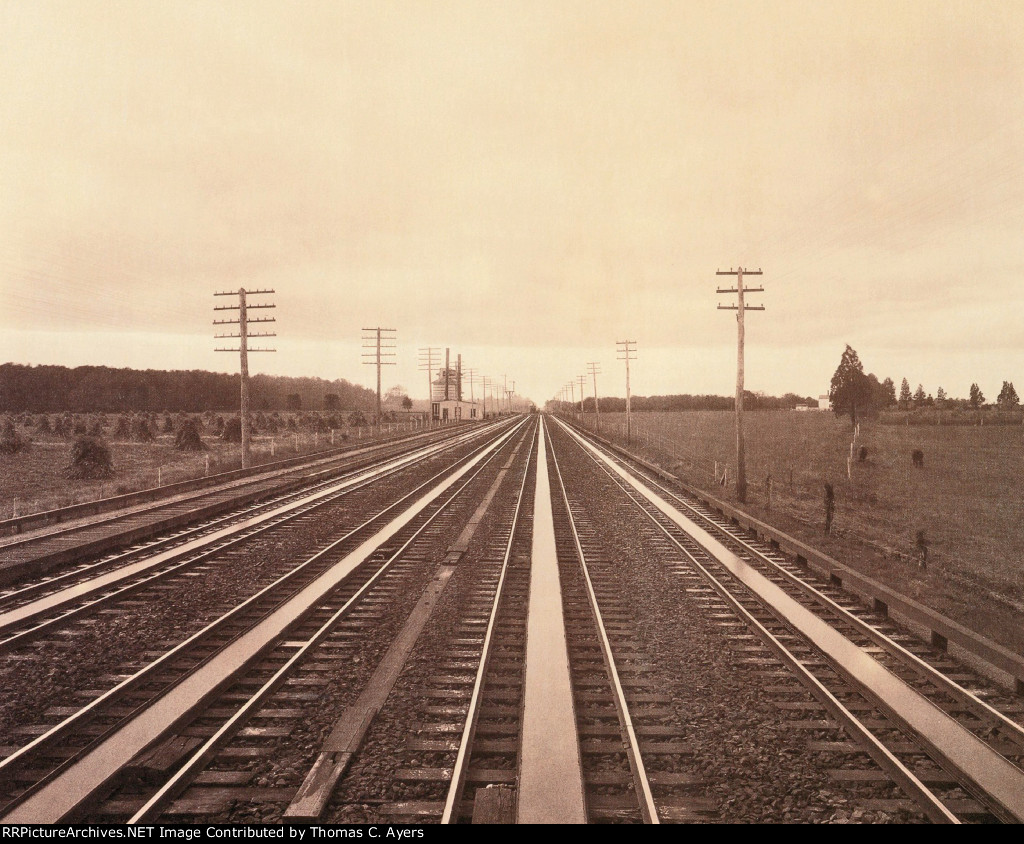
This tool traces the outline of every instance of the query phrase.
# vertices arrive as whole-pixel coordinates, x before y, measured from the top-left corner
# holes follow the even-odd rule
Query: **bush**
[[[861,446],[859,450],[858,455],[859,462],[866,462],[868,455],[868,450],[866,446]]]
[[[5,454],[15,454],[27,447],[28,441],[17,433],[13,424],[10,420],[3,424],[2,432],[0,432],[0,453]]]
[[[923,468],[924,464],[924,455],[922,450],[917,449],[912,452],[912,460],[913,466],[919,468]]]
[[[353,411],[348,418],[348,423],[350,427],[357,427],[366,426],[368,423],[364,415],[361,411]]]
[[[47,433],[47,434],[52,432],[48,417],[48,416],[44,414],[39,417],[36,427],[37,432],[41,434]]]
[[[130,419],[125,415],[119,416],[113,432],[113,436],[118,437],[126,437],[130,436]]]
[[[174,422],[172,418],[169,414],[166,414],[163,419],[162,426],[162,433],[167,434],[174,433]]]
[[[226,442],[237,443],[241,443],[241,419],[238,415],[231,418],[225,423],[220,437]]]
[[[152,442],[155,438],[148,419],[144,416],[140,416],[132,421],[131,430],[132,439],[138,442]]]
[[[87,480],[109,478],[114,474],[112,459],[108,446],[100,439],[89,437],[81,437],[74,443],[71,453],[71,461],[64,471],[66,478]]]
[[[186,419],[180,426],[175,438],[175,448],[184,451],[204,451],[208,448],[202,440],[200,435],[198,422],[192,419]]]

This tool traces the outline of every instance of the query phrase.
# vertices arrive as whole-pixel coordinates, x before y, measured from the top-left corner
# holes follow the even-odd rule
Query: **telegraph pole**
[[[507,375],[502,374],[503,383],[502,394],[506,396],[506,401],[507,403]],[[499,413],[500,411],[500,398],[499,400]],[[506,411],[508,409],[506,404]]]
[[[584,389],[586,377],[585,375],[579,375],[576,380],[579,386],[580,394],[580,422],[582,425],[584,414]]]
[[[488,382],[489,380],[487,376],[483,376],[482,380],[483,390],[483,418],[486,418],[487,412],[487,403],[488,389],[489,385]]]
[[[465,372],[465,376],[469,383],[470,387],[471,397],[470,403],[474,410],[475,408],[475,397],[474,384],[479,378],[474,368],[466,368]]]
[[[593,381],[595,404],[595,424],[596,432],[600,434],[600,427],[599,404],[596,377],[601,371],[599,362],[587,362],[588,374],[592,375]]]
[[[439,355],[440,349],[437,347],[423,347],[418,350],[419,354],[419,369],[427,371],[428,379],[428,413],[432,413],[433,391],[433,374],[435,366],[439,363],[439,358],[435,361],[435,355]]]
[[[630,378],[630,367],[629,362],[636,359],[637,346],[636,341],[625,340],[623,341],[616,341],[618,358],[625,361],[626,381],[626,424],[627,444],[631,443],[631,401]]]
[[[510,415],[512,411],[512,397],[515,393],[515,381],[513,381],[511,390],[506,389],[507,401],[507,408]],[[506,383],[507,386],[507,380]]]
[[[248,348],[249,337],[277,337],[273,332],[249,332],[248,325],[256,323],[272,323],[276,321],[274,317],[254,318],[248,317],[248,310],[274,308],[275,304],[248,304],[246,296],[273,294],[274,289],[247,290],[241,287],[237,292],[233,291],[215,292],[214,296],[238,296],[238,305],[216,306],[215,311],[238,310],[238,320],[214,320],[213,325],[238,325],[238,333],[218,334],[214,336],[218,339],[230,338],[239,340],[239,348],[216,348],[217,352],[238,352],[240,356],[240,405],[242,468],[246,469],[251,467],[250,436],[250,402],[248,352],[274,352],[276,349]]]
[[[571,399],[570,406],[574,411],[575,407],[575,382],[570,381],[567,386],[569,390]],[[563,392],[566,390],[563,388]]]
[[[396,348],[396,329],[377,327],[373,328],[363,328],[363,348],[371,350],[362,354],[364,365],[375,365],[377,370],[376,415],[375,425],[379,428],[382,417],[381,368],[386,365],[396,365],[394,360],[395,352],[389,350]]]
[[[735,270],[717,271],[716,275],[736,276],[736,286],[732,288],[717,288],[716,293],[737,293],[737,305],[717,305],[720,310],[735,310],[738,330],[737,357],[737,378],[735,403],[737,470],[736,488],[737,500],[741,503],[745,503],[746,497],[745,448],[742,422],[744,382],[744,350],[745,330],[744,315],[747,310],[764,310],[764,305],[754,306],[745,304],[744,294],[750,292],[763,292],[763,287],[745,288],[743,283],[744,275],[763,275],[761,270],[746,270],[741,267]]]

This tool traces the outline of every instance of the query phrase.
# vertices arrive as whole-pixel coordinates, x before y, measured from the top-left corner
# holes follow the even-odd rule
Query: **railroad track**
[[[92,810],[104,817],[123,817],[126,801],[163,807],[210,760],[212,750],[242,731],[244,738],[269,735],[265,726],[245,727],[267,696],[289,681],[310,653],[335,646],[354,630],[372,627],[371,620],[349,617],[377,582],[393,590],[418,562],[414,547],[432,529],[444,532],[444,513],[520,427],[499,430],[489,441],[364,521],[289,573],[153,661],[0,762],[7,801],[0,822],[43,821],[85,816]],[[132,772],[170,770],[184,764],[178,776],[151,795],[130,779]],[[114,788],[129,788],[112,797],[115,809],[106,812],[100,803]],[[190,756],[195,738],[208,740]],[[226,779],[215,770],[210,776],[215,783]],[[244,689],[259,688],[245,699]]]
[[[531,424],[527,439],[510,455],[499,477],[477,515],[481,520],[492,496],[488,528],[475,544],[467,544],[451,592],[453,596],[409,659],[409,666],[388,706],[382,709],[361,753],[367,760],[391,756],[387,777],[371,777],[360,765],[337,785],[337,795],[321,794],[312,807],[302,792],[294,799],[291,817],[300,820],[326,819],[337,822],[367,819],[363,807],[373,805],[373,817],[393,821],[457,822],[474,816],[474,795],[492,785],[506,786],[517,778],[525,648],[526,609],[529,585],[537,429]]]
[[[231,514],[77,567],[72,571],[46,578],[0,593],[0,652],[7,651],[52,632],[77,618],[92,614],[115,602],[164,583],[167,579],[208,571],[216,566],[233,565],[231,552],[258,537],[286,529],[301,535],[312,518],[362,490],[454,450],[471,447],[487,431],[473,431],[438,443],[368,463],[322,480],[268,501],[258,502]]]
[[[743,533],[640,469],[596,446],[563,424],[562,428],[646,518],[645,546],[661,554],[691,592],[726,624],[739,625],[757,637],[749,658],[770,674],[784,666],[784,679],[795,679],[814,696],[816,708],[793,707],[794,713],[824,715],[804,723],[818,749],[838,756],[837,768],[867,755],[878,767],[844,775],[849,781],[878,785],[894,782],[901,794],[875,804],[919,812],[933,821],[989,820],[1021,821],[1024,795],[1024,733],[1019,722],[1019,702],[1002,696],[977,676],[895,628],[887,619],[864,610],[827,584],[816,583],[774,549]],[[776,682],[781,697],[794,693],[792,684]]]
[[[146,543],[149,537],[159,533],[186,536],[192,535],[198,520],[214,526],[233,511],[244,512],[257,502],[287,498],[289,493],[345,471],[354,471],[409,449],[410,445],[425,444],[445,439],[450,431],[423,434],[348,451],[339,455],[312,458],[296,466],[292,460],[283,468],[269,470],[251,478],[235,479],[218,486],[184,493],[169,499],[135,506],[63,525],[53,525],[27,534],[0,538],[0,582],[8,583],[74,565],[83,556],[104,554],[130,544],[156,546],[160,543]],[[63,511],[52,511],[47,517],[59,524]],[[76,505],[65,510],[77,513],[82,505]],[[8,588],[0,591],[0,597],[13,590]]]
[[[690,769],[692,748],[674,724],[676,714],[659,672],[641,646],[627,604],[631,596],[622,593],[613,577],[614,561],[580,506],[569,499],[554,446],[548,451],[549,471],[553,480],[554,518],[570,657],[588,815],[590,822],[708,822],[717,818],[715,802],[703,793],[705,782]]]

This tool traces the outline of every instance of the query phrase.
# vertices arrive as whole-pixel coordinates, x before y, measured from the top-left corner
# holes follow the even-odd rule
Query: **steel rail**
[[[31,754],[52,746],[72,734],[75,728],[105,705],[146,682],[166,665],[197,644],[210,638],[252,608],[262,598],[285,587],[334,550],[388,515],[435,482],[457,469],[453,467],[446,467],[312,556],[302,563],[204,627],[132,675],[105,692],[62,721],[0,761],[0,778],[18,762]],[[0,818],[54,777],[101,743],[122,725],[133,717],[133,713],[107,729],[16,799],[0,809]],[[212,653],[182,675],[178,682],[194,673],[214,657]],[[490,444],[485,444],[458,462],[467,462]],[[261,613],[261,618],[275,611],[272,607]]]
[[[268,512],[265,507],[250,508],[264,512],[246,516],[245,510],[228,520],[237,523],[187,541],[193,547],[185,548],[179,545],[158,553],[167,559],[140,560],[100,576],[91,581],[87,580],[49,594],[38,600],[51,602],[32,613],[23,613],[31,603],[0,613],[0,631],[21,626],[40,616],[48,615],[71,603],[79,601],[91,594],[102,593],[96,598],[0,641],[0,654],[78,616],[92,612],[96,607],[127,595],[185,568],[197,565],[263,533],[281,526],[403,470],[468,441],[469,437],[464,436],[448,443],[431,445],[418,453],[414,452],[398,458],[392,457],[375,468],[365,467],[342,478],[333,479],[313,491],[307,490],[298,496],[287,495]],[[165,568],[107,592],[115,584],[167,563]],[[13,621],[3,621],[3,615],[16,615]],[[55,604],[62,591],[68,596]],[[188,557],[176,563],[171,561],[180,556]],[[352,483],[343,489],[336,488],[344,483]]]
[[[797,656],[793,653],[734,597],[730,590],[693,555],[638,498],[625,484],[584,449],[584,453],[616,484],[648,519],[682,552],[701,575],[742,620],[757,634],[796,675],[800,682],[814,694],[852,736],[859,739],[872,759],[911,797],[920,805],[929,819],[936,823],[960,824],[959,820],[920,779],[895,756],[841,701],[810,672]]]
[[[298,664],[329,636],[333,629],[361,599],[365,594],[429,527],[491,463],[523,423],[519,424],[493,446],[494,451],[414,532],[367,580],[251,697],[202,745],[192,755],[184,764],[126,823],[135,824],[153,821],[187,787],[189,783],[217,752],[220,747],[244,726],[278,687],[286,681],[293,668]],[[280,640],[286,639],[287,633],[282,633]],[[273,645],[268,645],[267,650],[272,649]],[[301,617],[294,622],[301,623]]]
[[[234,469],[197,479],[176,482],[163,486],[29,514],[0,521],[0,551],[45,539],[63,536],[128,516],[143,514],[166,507],[176,495],[180,495],[179,503],[195,493],[194,498],[201,498],[225,490],[242,488],[309,469],[368,456],[372,453],[409,445],[418,440],[430,440],[439,430],[429,430],[396,437],[387,437],[364,446],[356,443],[261,464],[249,470]],[[75,521],[89,517],[88,508],[99,508],[91,515],[97,515],[101,510],[112,515],[82,524],[67,524],[64,515]],[[171,490],[182,484],[198,484],[200,480],[204,483],[162,496],[144,497],[160,489]],[[27,521],[43,521],[42,527],[31,529],[26,536],[17,525]],[[111,506],[119,499],[140,496],[138,503],[126,503],[118,507]],[[3,533],[12,528],[19,538],[6,542],[9,533]],[[82,515],[74,516],[72,511],[81,511]],[[43,532],[46,528],[55,526],[54,530]]]
[[[478,666],[457,756],[454,765],[441,819],[443,825],[457,822],[460,809],[459,804],[468,771],[472,743],[480,713],[485,678],[490,660],[499,607],[503,596],[505,581],[520,520],[526,490],[530,464],[534,457],[539,429],[539,425],[534,429],[519,491],[493,602],[489,616]]]
[[[590,573],[568,497],[553,442],[551,443],[551,455],[555,468],[555,472],[582,572],[586,583],[588,598],[595,623],[598,629],[604,661],[612,682],[615,704],[621,727],[626,739],[628,760],[633,774],[633,782],[644,823],[659,824],[660,820],[653,796],[653,790],[646,771],[632,717],[621,682]]]
[[[699,518],[703,522],[724,533],[755,558],[770,568],[790,584],[809,595],[831,612],[893,656],[903,660],[944,692],[958,699],[977,715],[992,721],[1013,740],[1024,747],[1024,726],[1013,720],[881,631],[843,607],[809,583],[787,570],[751,544],[695,507],[640,468],[626,464],[622,459],[601,448],[608,458],[617,462]]]
[[[189,525],[168,536],[158,537],[66,572],[7,590],[0,597],[0,608],[38,593],[59,590],[62,581],[72,581],[95,569],[109,567],[136,555],[155,552],[188,541],[189,536],[198,537],[249,513],[271,508],[337,482],[417,448],[429,448],[431,444],[422,444],[406,449],[395,446],[410,445],[410,437],[398,443],[390,442],[297,466],[281,469],[258,477],[232,481],[221,486],[204,488],[195,500],[214,496],[221,492],[252,487],[269,480],[283,479],[326,464],[339,464],[332,467],[320,468],[308,480],[328,475],[332,476],[325,480],[317,480],[305,488],[280,493],[268,488],[268,499],[241,505],[231,511],[211,517],[198,524]],[[156,513],[162,510],[189,503],[190,499],[156,501],[129,512],[116,512],[102,519],[41,535],[35,534],[14,542],[0,545],[0,554],[22,545],[57,539],[97,526]],[[389,452],[373,454],[367,452]]]

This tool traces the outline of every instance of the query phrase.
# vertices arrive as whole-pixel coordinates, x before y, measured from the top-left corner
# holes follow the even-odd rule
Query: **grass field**
[[[1024,486],[1020,481],[1024,463],[1024,429],[1020,426],[902,426],[863,422],[848,472],[852,430],[849,421],[824,412],[770,411],[745,414],[748,492],[747,510],[833,556],[1014,649],[1024,653]],[[730,501],[735,498],[735,426],[732,412],[634,413],[634,447],[689,482]],[[625,414],[601,414],[602,433],[624,443]],[[824,535],[824,483],[835,486],[836,510],[832,536]],[[928,543],[928,568],[922,570],[916,538],[922,530]],[[915,468],[910,455],[918,448],[924,453],[924,468]],[[715,484],[716,461],[719,475],[728,466],[728,486]],[[771,511],[766,496],[766,477],[772,477]],[[862,445],[868,449],[867,459],[860,463],[857,453]]]
[[[174,434],[159,434],[151,444],[110,437],[109,429],[104,433],[112,454],[115,476],[103,481],[67,480],[63,471],[69,462],[73,440],[18,427],[18,432],[32,440],[29,448],[14,455],[0,453],[0,519],[33,513],[172,483],[239,468],[241,464],[241,445],[226,442],[208,431],[202,434],[208,452],[185,452],[174,449]],[[253,465],[320,450],[331,446],[331,433],[316,434],[309,430],[288,431],[273,435],[254,436],[252,444]],[[340,446],[345,435],[351,440],[370,437],[370,428],[351,428],[335,432],[334,442]]]

